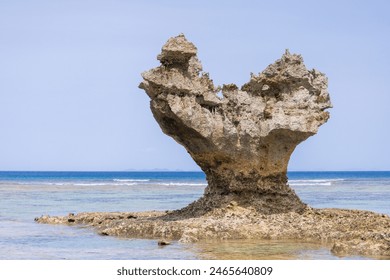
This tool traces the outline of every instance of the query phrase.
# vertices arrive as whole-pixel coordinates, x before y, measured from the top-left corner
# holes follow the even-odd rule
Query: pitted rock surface
[[[300,211],[306,207],[287,184],[287,166],[291,155],[297,145],[316,133],[319,127],[328,120],[330,114],[324,110],[331,107],[325,75],[316,70],[307,70],[300,55],[291,54],[287,51],[282,57],[258,75],[252,75],[248,83],[244,84],[240,90],[234,83],[220,87],[215,86],[207,73],[203,73],[201,64],[197,57],[197,48],[182,35],[167,40],[158,58],[162,65],[141,74],[145,80],[139,85],[151,99],[150,105],[154,116],[164,133],[172,137],[179,143],[184,146],[190,155],[206,174],[208,183],[204,197],[184,210],[192,215],[201,214],[214,208],[224,206],[233,201],[241,205],[251,205],[259,211],[266,213],[276,213],[292,211]],[[222,99],[216,94],[222,89]]]
[[[331,107],[327,90],[327,78],[316,70],[306,70],[301,56],[286,52],[282,57],[258,75],[252,75],[249,82],[239,88],[232,84],[217,88],[207,74],[201,72],[202,67],[196,56],[197,48],[185,39],[184,34],[168,40],[159,56],[161,66],[143,73],[144,80],[140,85],[151,98],[151,107],[153,114],[163,131],[185,147],[191,156],[207,175],[208,184],[204,196],[183,209],[163,212],[119,213],[78,213],[62,217],[42,216],[35,221],[39,223],[93,226],[99,234],[132,238],[149,238],[187,242],[195,242],[206,240],[278,239],[317,242],[337,255],[359,254],[375,258],[390,259],[390,219],[388,215],[358,210],[328,209],[314,209],[302,203],[287,183],[286,171],[290,155],[298,144],[316,133],[320,125],[326,122],[330,115],[325,110]],[[223,98],[218,97],[217,92],[222,89]]]

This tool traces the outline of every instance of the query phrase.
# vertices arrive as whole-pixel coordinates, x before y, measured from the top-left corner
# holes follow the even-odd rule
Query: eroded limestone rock
[[[338,255],[359,254],[377,258],[390,258],[390,216],[365,211],[334,209],[314,209],[303,204],[287,184],[286,171],[290,155],[298,144],[317,132],[319,126],[326,122],[329,116],[325,110],[331,106],[327,90],[327,80],[323,74],[315,70],[307,71],[300,56],[287,53],[257,76],[252,76],[249,82],[240,89],[234,85],[224,85],[222,89],[223,99],[216,95],[220,88],[214,86],[208,75],[200,72],[202,67],[196,56],[197,49],[182,34],[166,43],[158,57],[162,65],[143,74],[144,80],[140,85],[151,98],[151,109],[162,130],[184,146],[206,174],[208,182],[204,197],[179,211],[127,213],[82,213],[59,217],[43,216],[35,220],[39,223],[92,226],[101,235],[135,238],[148,238],[194,242],[205,240],[279,239],[317,242]]]
[[[331,107],[327,86],[327,77],[316,70],[307,70],[300,55],[285,53],[281,59],[270,65],[260,75],[252,75],[249,82],[243,85],[240,90],[235,84],[223,85],[222,89],[223,99],[216,96],[220,88],[214,85],[208,74],[201,72],[202,67],[196,55],[197,48],[182,35],[167,40],[158,58],[162,65],[141,74],[144,79],[139,88],[144,89],[151,99],[151,110],[164,133],[172,137],[179,143],[184,146],[190,155],[206,174],[208,183],[204,197],[181,211],[190,215],[203,214],[213,208],[225,206],[234,201],[240,205],[252,205],[258,211],[266,213],[277,213],[302,210],[306,207],[287,184],[287,167],[290,156],[297,145],[316,133],[319,127],[328,120],[330,114],[324,110]]]
[[[288,240],[315,242],[327,248],[337,255],[341,256],[358,254],[376,258],[390,259],[390,218],[386,215],[373,213],[368,211],[333,209],[313,209],[309,207],[300,213],[294,212],[271,214],[262,214],[250,208],[241,207],[233,203],[225,208],[215,208],[204,215],[196,218],[182,219],[176,219],[165,212],[154,211],[134,213],[82,213],[72,216],[59,217],[45,216],[35,219],[39,223],[87,226],[93,227],[101,236],[115,236],[129,238],[144,238],[161,239],[166,241],[175,240],[186,243],[201,242],[207,240],[243,240],[247,239],[258,240]]]

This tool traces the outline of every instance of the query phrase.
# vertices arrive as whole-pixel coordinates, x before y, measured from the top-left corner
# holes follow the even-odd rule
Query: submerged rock
[[[202,67],[196,55],[198,50],[182,34],[167,41],[158,57],[162,65],[141,74],[144,80],[140,85],[151,99],[150,105],[154,116],[164,133],[172,137],[179,143],[184,146],[190,155],[206,174],[208,183],[204,197],[181,211],[190,215],[203,214],[211,209],[228,205],[231,201],[235,201],[240,205],[252,205],[258,211],[265,213],[278,213],[302,210],[306,207],[287,184],[287,166],[291,155],[297,145],[316,133],[319,127],[328,120],[330,114],[324,110],[331,107],[325,75],[315,70],[307,70],[300,55],[285,53],[281,59],[270,65],[260,75],[252,75],[248,83],[244,84],[240,90],[235,84],[223,85],[222,90],[223,99],[216,95],[220,88],[214,85],[208,74],[201,72]]]
[[[172,244],[168,241],[164,240],[159,240],[158,243],[159,246],[166,246]]]

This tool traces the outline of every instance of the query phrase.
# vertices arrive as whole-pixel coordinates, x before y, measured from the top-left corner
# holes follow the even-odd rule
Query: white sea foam
[[[314,186],[330,186],[333,184],[330,182],[318,183],[308,182],[306,183],[288,183],[292,186],[309,186],[307,185]]]
[[[79,186],[131,186],[136,185],[138,184],[134,182],[132,183],[74,183],[70,185]]]
[[[205,186],[208,184],[206,183],[202,183],[180,182],[161,182],[139,181],[126,181],[104,182],[76,182],[72,181],[74,182],[54,182],[34,183],[37,185],[43,185],[66,186],[133,186],[137,185],[148,186],[154,185],[161,186]]]
[[[151,180],[149,179],[113,179],[113,181],[118,182],[148,182]]]
[[[87,186],[135,186],[135,185],[148,187],[146,186],[207,186],[207,183],[182,182],[171,182],[151,181],[150,179],[146,180],[125,180],[117,179],[113,181],[72,181],[63,182],[65,181],[59,182],[38,182],[40,181],[34,182],[13,182],[13,184],[20,185],[30,185],[53,186],[82,186],[80,187]]]
[[[207,183],[196,183],[180,182],[171,182],[167,183],[156,183],[156,185],[169,186],[207,186]]]
[[[132,182],[125,183],[127,182],[120,183],[106,182],[92,182],[88,183],[74,182],[49,182],[51,183],[45,182],[44,183],[38,182],[30,183],[32,182],[28,183],[24,183],[24,185],[39,185],[58,186],[131,186],[136,185],[138,184],[134,182],[130,183]]]
[[[130,182],[124,181],[125,182],[121,181],[117,182],[113,182],[93,183],[94,182],[88,183],[69,183],[69,185],[80,186],[130,186],[141,185],[146,187],[149,186],[179,186],[207,186],[207,183],[202,183],[182,182],[165,182],[135,181],[128,181]]]
[[[319,179],[307,180],[301,179],[303,180],[289,180],[289,184],[292,186],[303,186],[307,185],[316,186],[330,186],[334,183],[340,181],[344,181],[344,179]]]
[[[13,182],[13,184],[22,185],[35,185],[62,186],[78,186],[82,187],[93,186],[130,186],[141,185],[146,187],[151,185],[156,186],[207,186],[207,182],[181,181],[163,181],[159,180],[155,181],[150,179],[114,179],[110,181],[67,181],[41,182],[37,181],[23,182]],[[329,186],[333,185],[337,182],[345,180],[343,179],[299,179],[295,180],[289,180],[290,186]],[[9,184],[8,182],[3,184]]]

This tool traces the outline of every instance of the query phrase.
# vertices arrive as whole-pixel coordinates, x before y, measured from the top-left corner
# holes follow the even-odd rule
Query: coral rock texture
[[[156,238],[166,240],[179,240],[183,242],[195,242],[205,240],[276,239],[312,241],[318,242],[338,255],[359,254],[377,258],[390,258],[390,216],[366,211],[334,209],[314,209],[304,204],[287,184],[286,171],[290,155],[298,144],[316,133],[320,125],[326,122],[329,116],[325,110],[331,106],[327,89],[327,78],[315,69],[310,71],[305,68],[301,56],[287,53],[257,76],[253,76],[241,89],[232,84],[222,86],[223,99],[218,96],[219,87],[215,87],[207,74],[201,73],[201,65],[196,56],[197,49],[181,35],[168,40],[158,58],[162,65],[143,74],[144,81],[140,85],[151,98],[151,109],[163,131],[185,147],[189,153],[207,175],[208,184],[204,196],[183,209],[163,212],[119,213],[82,213],[59,217],[44,216],[35,219],[39,223],[78,225],[87,225],[93,227],[102,235],[136,238]]]
[[[318,128],[328,120],[330,114],[324,110],[331,107],[327,86],[327,77],[316,70],[307,70],[300,55],[291,54],[287,51],[282,57],[258,75],[252,75],[249,82],[243,85],[240,90],[235,84],[225,85],[221,88],[215,86],[207,73],[201,72],[202,66],[196,55],[197,48],[182,35],[167,40],[158,58],[162,65],[141,74],[144,80],[140,85],[151,99],[150,105],[154,116],[164,133],[172,137],[179,143],[184,146],[190,155],[206,174],[208,185],[202,198],[181,211],[194,215],[202,214],[214,208],[226,206],[233,201],[241,205],[251,205],[258,211],[265,213],[279,213],[304,210],[305,206],[287,184],[287,167],[290,156],[298,144],[317,133]],[[217,95],[221,89],[223,97]]]

